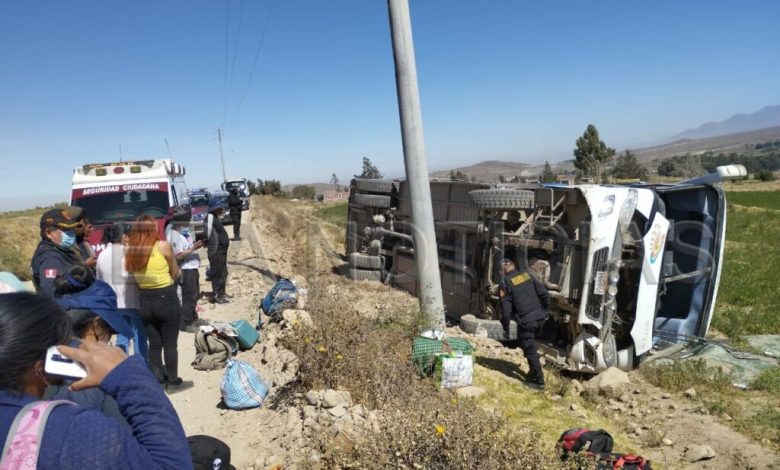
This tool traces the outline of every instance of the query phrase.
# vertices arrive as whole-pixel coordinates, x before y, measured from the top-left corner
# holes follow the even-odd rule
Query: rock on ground
[[[711,447],[704,445],[691,445],[686,448],[683,454],[683,459],[691,463],[714,458],[716,455],[715,451]]]
[[[588,381],[588,386],[596,389],[601,394],[607,396],[616,397],[622,395],[623,388],[631,383],[631,382],[627,373],[615,367],[611,367]]]

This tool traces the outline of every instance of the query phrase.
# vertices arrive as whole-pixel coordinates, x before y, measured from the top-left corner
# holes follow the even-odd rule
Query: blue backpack
[[[297,288],[293,282],[288,279],[282,278],[277,282],[264,298],[261,304],[261,308],[264,313],[269,316],[272,322],[281,320],[283,311],[287,309],[292,309],[297,305],[298,297]]]

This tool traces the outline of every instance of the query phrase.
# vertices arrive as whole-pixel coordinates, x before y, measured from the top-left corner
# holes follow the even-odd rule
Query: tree
[[[316,191],[314,187],[309,185],[296,185],[291,192],[291,197],[294,198],[306,200],[311,200],[315,198]]]
[[[451,170],[450,175],[450,180],[453,181],[468,181],[469,179],[468,175],[464,173],[459,170],[457,171]]]
[[[257,194],[257,187],[256,183],[250,180],[247,180],[247,190],[250,195]]]
[[[503,175],[499,175],[499,179],[498,177],[500,183],[506,183],[506,180],[504,176]]]
[[[542,172],[540,176],[541,183],[552,183],[557,181],[557,176],[552,170],[550,164],[546,161]]]
[[[266,180],[262,181],[258,179],[257,191],[261,194],[264,195],[281,196],[283,192],[280,181],[276,180]]]
[[[334,187],[334,189],[337,193],[339,190],[339,179],[335,173],[333,173],[331,178],[330,181],[330,185],[331,183]]]
[[[593,124],[589,124],[586,130],[581,137],[576,140],[576,147],[573,152],[575,159],[574,164],[581,174],[585,176],[600,176],[602,172],[602,168],[608,164],[615,155],[615,149],[607,146],[599,137],[598,131]]]
[[[647,175],[647,170],[638,161],[635,155],[628,150],[625,150],[616,160],[615,165],[612,171],[612,176],[617,179],[644,179]]]
[[[363,166],[361,174],[354,176],[357,178],[380,179],[384,176],[379,170],[371,161],[368,157],[363,157],[362,164]]]
[[[775,178],[773,172],[769,170],[761,170],[754,175],[755,180],[766,181],[774,181]]]

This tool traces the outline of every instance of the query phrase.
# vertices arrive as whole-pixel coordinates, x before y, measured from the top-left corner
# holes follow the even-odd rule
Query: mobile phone
[[[48,374],[70,379],[78,380],[85,377],[87,373],[83,365],[80,363],[64,356],[60,352],[57,346],[52,346],[47,350],[44,368],[44,371]],[[71,340],[68,345],[72,347],[79,347],[80,341],[76,340]]]

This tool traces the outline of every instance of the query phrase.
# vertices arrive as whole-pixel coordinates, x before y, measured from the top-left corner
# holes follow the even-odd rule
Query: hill
[[[780,126],[699,139],[685,139],[662,145],[631,150],[641,162],[645,163],[666,158],[677,155],[692,154],[700,154],[705,152],[722,153],[728,154],[732,152],[741,153],[754,153],[754,144],[780,139]]]
[[[695,129],[687,130],[673,137],[672,140],[677,141],[685,139],[699,139],[751,131],[773,127],[780,126],[780,105],[767,106],[756,112],[751,114],[739,113],[721,122],[710,122],[703,124]]]
[[[532,165],[526,163],[489,160],[477,163],[473,165],[438,171],[431,172],[431,177],[436,178],[449,178],[452,172],[460,172],[466,174],[470,178],[475,178],[480,181],[497,181],[501,175],[508,179],[518,176],[522,177],[536,175]]]

